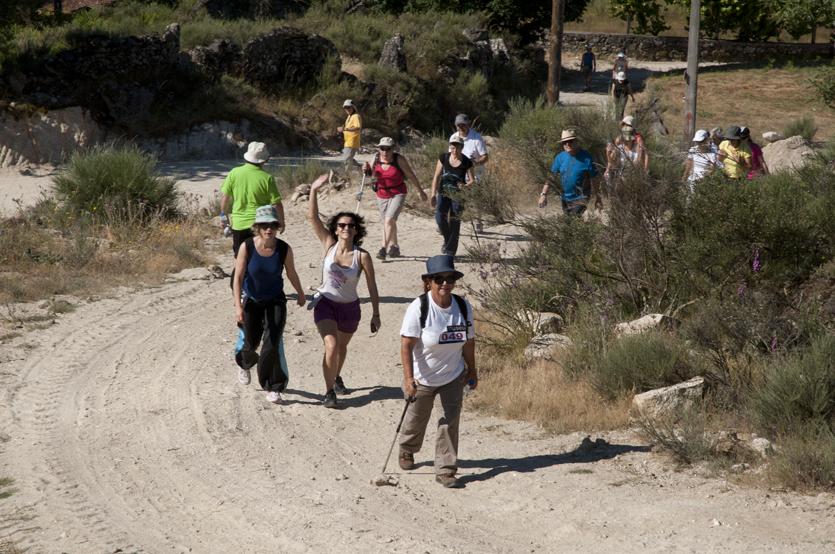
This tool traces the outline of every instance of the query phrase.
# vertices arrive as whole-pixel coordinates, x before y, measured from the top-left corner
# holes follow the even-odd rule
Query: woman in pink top
[[[401,255],[397,238],[397,228],[396,221],[405,203],[407,191],[406,178],[410,179],[418,189],[422,201],[428,201],[428,197],[423,189],[405,157],[394,151],[395,143],[392,138],[385,137],[380,140],[378,146],[381,152],[375,157],[373,165],[365,162],[363,169],[368,176],[374,175],[376,179],[375,189],[383,228],[382,246],[376,255],[377,259],[384,260],[388,257],[397,257]],[[390,246],[387,254],[386,249]]]
[[[760,146],[750,140],[750,129],[743,126],[740,131],[740,135],[742,142],[748,145],[752,153],[752,169],[747,176],[749,180],[762,175],[768,175],[769,171],[764,158],[763,152]]]

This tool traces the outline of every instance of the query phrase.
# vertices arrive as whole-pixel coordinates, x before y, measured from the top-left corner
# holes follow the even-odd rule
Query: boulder
[[[467,38],[468,41],[474,43],[482,41],[489,41],[489,34],[488,30],[484,29],[474,29],[467,29],[463,31],[463,35]]]
[[[769,169],[772,173],[783,170],[789,170],[798,168],[804,165],[814,157],[814,152],[802,136],[795,136],[787,139],[771,143],[762,148],[765,161]]]
[[[684,382],[668,387],[657,389],[636,395],[633,399],[633,408],[638,414],[650,417],[663,417],[674,415],[675,411],[681,407],[693,402],[702,396],[704,385],[704,378],[699,376]]]
[[[662,314],[649,314],[636,320],[625,323],[620,323],[615,326],[615,332],[622,336],[642,333],[647,331],[658,330],[671,331],[679,328],[681,321]]]
[[[496,39],[492,39],[489,41],[494,61],[500,65],[504,65],[512,63],[512,58],[509,50],[503,39],[500,38]]]
[[[208,47],[202,46],[198,46],[188,53],[191,61],[199,66],[214,79],[218,78],[223,74],[234,74],[239,72],[243,62],[244,57],[240,47],[233,41],[226,39],[215,39]]]
[[[404,42],[404,38],[402,34],[397,34],[385,43],[378,63],[382,67],[387,67],[392,68],[404,73],[407,72],[407,67],[405,54],[403,50]]]
[[[758,454],[763,458],[766,458],[775,451],[772,444],[768,439],[762,438],[754,438],[751,443],[751,449]]]
[[[520,320],[529,324],[536,334],[559,333],[565,327],[563,319],[559,314],[546,312],[538,312],[528,309],[519,312],[518,316]]]
[[[246,79],[259,89],[279,92],[290,86],[309,83],[319,75],[327,62],[331,60],[336,64],[337,70],[341,72],[341,62],[338,52],[331,41],[316,34],[309,35],[301,30],[289,27],[278,27],[268,33],[254,38],[243,46],[244,61],[243,66],[243,74]]]
[[[108,108],[110,115],[115,122],[130,128],[141,127],[133,130],[140,130],[143,122],[151,121],[151,108],[154,98],[154,92],[144,87],[126,84],[119,84],[112,80],[107,80],[102,83],[100,90],[101,96]]]
[[[544,359],[549,360],[553,359],[557,351],[568,348],[572,343],[570,338],[564,335],[553,333],[538,335],[531,339],[524,352],[524,356],[529,360]]]
[[[762,134],[763,139],[770,143],[776,142],[780,140],[784,140],[787,138],[779,133],[773,132],[767,132]]]

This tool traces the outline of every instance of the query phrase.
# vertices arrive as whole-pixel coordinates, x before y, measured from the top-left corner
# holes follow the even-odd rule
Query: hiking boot
[[[414,469],[414,457],[413,453],[403,451],[402,448],[399,451],[398,462],[401,469],[406,470],[410,470]]]
[[[400,257],[401,255],[400,251],[399,246],[395,245],[392,245],[389,249],[387,256],[393,258]]]
[[[480,221],[476,221],[474,224],[474,229],[476,233],[481,234],[483,233],[483,223]]]
[[[376,257],[381,260],[386,260],[386,251],[385,247],[383,247],[377,252]]]
[[[266,396],[266,399],[270,402],[277,404],[281,404],[282,403],[282,399],[280,393],[277,391],[269,391]]]
[[[239,368],[238,375],[239,382],[243,385],[249,385],[251,382],[251,374],[249,369]]]
[[[436,482],[441,483],[444,488],[460,488],[461,484],[454,474],[444,474],[440,475],[436,475]]]
[[[331,390],[327,391],[325,398],[322,405],[326,408],[332,408],[334,409],[338,408],[336,394],[332,388]]]
[[[345,386],[341,376],[337,376],[334,383],[333,390],[335,394],[340,395],[345,395],[350,394]]]

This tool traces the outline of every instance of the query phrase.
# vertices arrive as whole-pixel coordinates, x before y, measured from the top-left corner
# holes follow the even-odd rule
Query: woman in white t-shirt
[[[414,453],[420,451],[433,405],[439,409],[434,465],[436,480],[446,488],[457,488],[461,484],[455,476],[458,466],[458,434],[465,384],[474,390],[478,384],[475,362],[475,348],[472,309],[465,299],[452,294],[456,281],[464,275],[455,269],[452,255],[439,255],[426,260],[427,271],[423,276],[424,294],[412,302],[407,310],[401,329],[401,355],[404,374],[404,390],[407,396],[416,398],[409,404],[403,423],[398,460],[401,468],[408,471],[414,468]]]
[[[721,161],[719,162],[717,153],[711,147],[708,133],[703,130],[698,130],[695,134],[693,141],[696,144],[690,148],[685,170],[684,177],[689,186],[690,194],[694,194],[694,186],[696,182],[711,172],[715,166],[722,167]]]

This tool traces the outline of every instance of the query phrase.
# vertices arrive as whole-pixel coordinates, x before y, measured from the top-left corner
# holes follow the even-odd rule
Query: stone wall
[[[586,44],[591,44],[598,58],[607,58],[616,56],[618,52],[625,52],[628,58],[636,60],[665,61],[673,60],[686,61],[687,57],[688,41],[687,37],[662,37],[616,34],[564,32],[563,51],[583,51]],[[700,51],[699,58],[700,62],[733,62],[754,61],[772,58],[832,58],[835,52],[832,44],[738,42],[701,39],[699,43]],[[547,30],[541,43],[547,52],[550,34]]]

